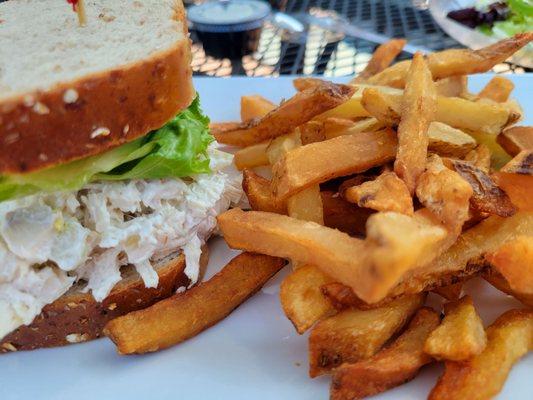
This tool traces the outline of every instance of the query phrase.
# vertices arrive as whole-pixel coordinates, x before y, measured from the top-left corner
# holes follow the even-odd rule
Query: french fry
[[[319,87],[306,90],[299,92],[294,96],[263,117],[239,125],[236,129],[214,130],[213,134],[220,143],[243,147],[262,142],[280,136],[291,133],[295,128],[327,110],[334,108],[350,99],[354,91],[352,87],[344,85],[338,85],[324,81],[324,84]]]
[[[448,97],[438,96],[435,121],[441,122],[455,128],[471,131],[483,132],[483,135],[492,134],[492,141],[507,126],[517,121],[520,117],[519,113],[499,103],[477,102],[455,97]],[[365,88],[361,97],[361,103],[368,113],[386,125],[393,127],[398,125],[401,111],[401,95],[386,93],[377,88]]]
[[[318,88],[328,83],[328,82],[322,79],[309,77],[301,77],[293,79],[293,85],[296,90],[300,92],[305,90]]]
[[[453,159],[452,163],[455,171],[465,179],[469,183],[473,190],[473,194],[470,200],[471,208],[477,212],[508,217],[515,213],[516,209],[508,195],[492,180],[490,176],[485,173],[468,162]]]
[[[335,309],[340,310],[348,308],[355,308],[361,310],[367,310],[382,307],[399,298],[400,296],[392,298],[388,297],[378,302],[369,304],[361,300],[354,294],[352,289],[338,282],[332,282],[321,285],[321,290],[324,296],[327,297]]]
[[[310,328],[318,321],[328,315],[334,314],[335,310],[332,304],[321,292],[321,286],[332,281],[332,279],[315,267],[311,265],[303,265],[295,270],[282,281],[280,288],[280,298],[282,307],[287,317],[293,324],[298,333],[302,334]]]
[[[406,293],[411,293],[423,290],[430,290],[432,282],[440,282],[442,286],[456,282],[445,277],[450,276],[460,276],[464,271],[470,276],[469,269],[474,268],[471,272],[476,273],[484,268],[485,264],[476,262],[485,254],[494,251],[504,243],[522,235],[533,236],[533,212],[518,212],[512,216],[507,218],[492,216],[482,221],[478,224],[462,233],[454,244],[438,258],[426,266],[407,272],[397,286],[389,292],[388,296],[396,296]]]
[[[224,318],[243,302],[257,291],[275,274],[285,265],[285,261],[281,259],[257,254],[244,253],[236,257],[211,279],[191,289],[161,301],[146,309],[132,312],[109,322],[103,331],[117,346],[118,352],[122,354],[139,354],[160,350],[177,344],[196,335]]]
[[[378,132],[365,132],[358,134],[341,136],[322,142],[313,143],[294,150],[288,153],[273,166],[273,178],[272,183],[273,193],[278,199],[282,200],[307,187],[335,178],[365,171],[375,166],[381,165],[393,159],[396,152],[396,135],[392,130],[386,129]]]
[[[489,283],[497,289],[504,293],[513,297],[528,307],[533,309],[533,295],[520,292],[512,289],[507,281],[498,271],[493,268],[489,268],[484,270],[481,276]]]
[[[239,128],[241,124],[242,123],[232,121],[230,122],[211,122],[209,126],[209,127],[211,134],[215,136],[222,135],[226,132],[229,132]]]
[[[362,71],[354,78],[350,82],[350,84],[356,84],[364,82],[364,81],[387,68],[401,52],[407,41],[403,39],[393,39],[379,46],[374,52],[371,58],[363,71]]]
[[[322,198],[320,193],[320,189],[319,185],[315,185],[293,195],[287,201],[287,205],[288,215],[295,218],[307,221],[312,221],[324,225],[324,220]]]
[[[334,371],[330,392],[330,400],[352,400],[374,395],[400,385],[414,378],[422,366],[431,362],[432,358],[423,352],[424,343],[429,334],[439,325],[439,315],[430,308],[425,307],[417,312],[407,329],[389,346],[368,359],[353,363],[345,363]]]
[[[475,309],[472,299],[468,296],[465,296],[457,301],[445,304],[445,317],[440,326],[433,331],[426,340],[424,347],[424,352],[439,360],[446,360],[459,361],[468,359],[481,353],[486,347],[487,340],[482,321]]]
[[[270,164],[273,165],[288,152],[302,146],[301,145],[301,141],[299,129],[295,129],[294,131],[290,133],[285,135],[279,136],[270,141],[269,145],[267,146],[266,153]]]
[[[445,167],[440,157],[436,155],[431,155],[428,159],[426,169],[420,176],[416,190],[416,194],[420,202],[432,212],[453,234],[458,235],[461,231],[463,225],[469,216],[469,205],[473,192],[472,188],[469,183],[456,172]]]
[[[476,147],[476,141],[469,135],[460,130],[440,122],[435,121],[430,124],[427,132],[429,141],[428,148],[430,151],[442,156],[461,158],[463,157]]]
[[[496,270],[505,278],[512,290],[529,295],[533,295],[533,236],[520,236],[505,243],[495,251],[484,256]]]
[[[480,399],[487,399],[491,398],[500,392],[513,365],[517,361],[529,351],[533,349],[533,310],[511,310],[499,317],[487,330],[488,341],[485,350],[480,354],[470,359],[461,362],[447,361],[445,371],[432,391],[429,396],[429,400]]]
[[[276,108],[275,104],[263,97],[259,95],[251,95],[247,96],[242,96],[240,104],[241,108],[240,114],[242,122],[247,122],[256,118],[261,118],[263,117]]]
[[[272,195],[270,188],[270,181],[249,170],[245,169],[243,172],[243,179],[242,183],[243,189],[246,194],[252,210],[270,212],[280,214],[287,214],[287,210],[286,203],[277,201]]]
[[[491,79],[478,95],[481,98],[488,99],[500,103],[505,102],[508,100],[511,93],[514,88],[514,84],[508,79],[502,76],[496,76]]]
[[[313,328],[309,337],[309,358],[310,368],[309,373],[312,378],[326,373],[346,362],[353,362],[370,357],[380,350],[383,345],[398,331],[423,304],[426,295],[420,294],[411,296],[406,296],[393,301],[382,307],[368,310],[346,309],[335,315],[321,321]]]
[[[353,129],[356,125],[357,122],[347,119],[331,117],[323,120],[324,134],[327,139],[333,138],[339,136],[355,133],[358,131],[353,131]]]
[[[502,167],[501,171],[505,173],[521,174],[524,175],[533,176],[533,149],[529,150],[525,150],[521,152],[517,155],[503,167]]]
[[[324,224],[329,227],[337,229],[352,236],[359,237],[364,237],[366,230],[365,226],[368,218],[372,213],[372,211],[364,208],[360,208],[355,205],[344,200],[338,193],[330,191],[321,192],[324,211]]]
[[[468,77],[465,75],[455,75],[457,76],[452,76],[438,80],[435,83],[436,91],[439,96],[452,97],[461,97],[465,96],[468,92]]]
[[[269,141],[253,145],[240,149],[234,155],[234,161],[235,165],[239,170],[243,170],[247,168],[252,168],[269,164],[269,162],[266,151],[269,145]]]
[[[521,151],[528,150],[533,150],[533,126],[516,126],[509,128],[505,129],[501,134],[497,136],[497,140],[498,144],[504,148],[506,152],[513,156],[518,155]]]
[[[488,173],[490,172],[491,164],[491,154],[489,149],[485,144],[480,144],[473,150],[468,153],[464,158],[465,161],[468,161],[483,172]]]
[[[461,49],[451,49],[433,53],[427,56],[427,63],[432,75],[435,80],[457,75],[467,75],[476,73],[487,72],[495,65],[504,61],[517,51],[528,44],[533,38],[533,34],[530,32],[516,35],[510,38],[502,40],[498,42],[477,50]],[[375,85],[392,86],[397,88],[401,88],[405,86],[406,77],[411,63],[410,61],[402,61],[369,78],[367,82]]]
[[[344,191],[344,198],[349,201],[356,204],[360,207],[370,208],[379,211],[393,211],[409,215],[414,214],[413,202],[409,192],[404,182],[393,172],[385,172],[373,180],[365,182],[357,186],[350,187]]]
[[[395,287],[407,272],[430,263],[452,244],[455,236],[450,235],[447,229],[437,221],[433,215],[426,209],[420,209],[412,216],[391,212],[382,212],[374,214],[367,220],[366,255],[368,261],[359,268],[362,279],[356,282],[338,279],[353,288],[356,295],[366,302],[371,303],[379,301],[386,297],[390,290]]]

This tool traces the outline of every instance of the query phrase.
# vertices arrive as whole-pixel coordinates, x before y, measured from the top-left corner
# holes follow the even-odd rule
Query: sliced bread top
[[[0,175],[7,173],[21,173],[92,155],[136,138],[161,126],[192,101],[194,94],[191,81],[190,48],[182,0],[84,0],[87,22],[85,26],[79,26],[77,16],[66,1],[34,0],[11,0],[0,4]]]

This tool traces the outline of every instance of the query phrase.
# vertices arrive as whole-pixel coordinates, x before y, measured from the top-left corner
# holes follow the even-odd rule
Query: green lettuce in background
[[[40,192],[69,191],[78,190],[88,183],[94,181],[112,181],[134,179],[153,179],[173,177],[185,177],[197,174],[211,172],[209,165],[210,161],[207,152],[207,147],[214,139],[209,132],[209,119],[201,111],[198,96],[189,107],[159,129],[151,132],[146,136],[120,146],[99,155],[94,156],[30,173],[0,176],[0,202]]]

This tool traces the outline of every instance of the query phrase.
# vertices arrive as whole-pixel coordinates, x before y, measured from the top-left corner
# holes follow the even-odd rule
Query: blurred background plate
[[[475,49],[487,46],[499,40],[497,38],[488,36],[478,31],[465,26],[457,22],[447,18],[447,14],[451,11],[474,6],[476,2],[472,0],[429,0],[429,10],[436,23],[450,36],[465,46]],[[510,58],[509,61],[527,68],[533,68],[533,46],[529,45]]]

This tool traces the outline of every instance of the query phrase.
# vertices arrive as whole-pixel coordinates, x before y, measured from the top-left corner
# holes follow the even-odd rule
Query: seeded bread
[[[118,283],[108,297],[101,303],[95,301],[91,294],[81,292],[81,285],[75,286],[63,296],[53,303],[46,306],[40,315],[36,317],[31,325],[21,327],[0,340],[0,353],[49,347],[61,346],[95,339],[101,337],[103,328],[109,320],[133,311],[145,308],[175,293],[176,289],[188,286],[189,280],[184,273],[185,265],[185,257],[181,254],[175,254],[158,261],[154,266],[159,276],[159,287],[150,289],[146,288],[142,280],[133,268],[129,268],[123,271],[123,280]],[[200,281],[208,260],[208,254],[207,247],[203,247],[201,262]]]
[[[96,154],[144,135],[161,126],[190,104],[195,94],[192,84],[190,41],[187,35],[187,25],[182,0],[86,0],[87,26],[79,27],[76,15],[65,1],[33,0],[12,0],[0,4],[0,174],[24,173]]]

